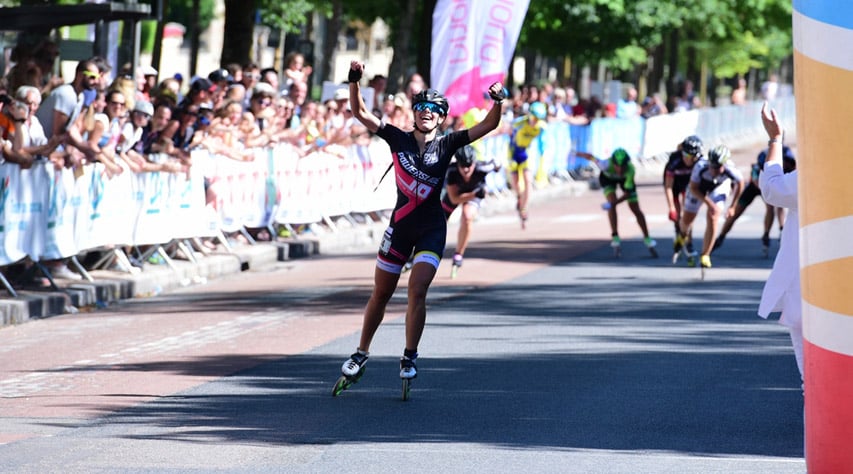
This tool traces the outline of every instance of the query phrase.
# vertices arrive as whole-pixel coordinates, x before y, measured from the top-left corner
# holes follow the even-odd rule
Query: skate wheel
[[[705,280],[706,273],[706,269],[705,267],[701,267],[701,280]]]
[[[332,396],[335,397],[339,395],[344,391],[349,388],[352,383],[347,377],[342,375],[339,378],[333,387]]]
[[[672,257],[672,264],[676,264],[678,260],[679,256],[679,253],[674,253]]]
[[[454,280],[457,276],[458,268],[457,266],[453,266],[451,270],[450,278]]]
[[[659,257],[658,253],[655,248],[651,247],[649,249],[650,253],[653,258],[657,258]]]
[[[405,378],[402,379],[402,400],[404,401],[408,401],[410,397],[411,379]]]

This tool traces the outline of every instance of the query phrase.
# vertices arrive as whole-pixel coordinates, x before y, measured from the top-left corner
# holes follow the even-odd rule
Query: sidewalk
[[[174,269],[167,265],[145,263],[143,271],[133,274],[119,271],[97,270],[89,272],[94,281],[61,279],[55,280],[59,290],[43,289],[16,289],[17,298],[12,298],[0,287],[0,327],[24,323],[30,320],[70,313],[94,311],[125,299],[150,297],[191,285],[203,284],[209,280],[246,271],[261,271],[277,262],[317,255],[340,255],[363,252],[375,252],[387,222],[350,223],[342,220],[335,231],[317,227],[315,232],[276,242],[259,242],[253,245],[233,243],[231,253],[215,252],[206,255],[194,254],[196,261],[173,259]],[[555,181],[548,186],[530,193],[532,203],[562,196],[577,195],[590,189],[587,182]],[[508,193],[488,197],[484,203],[480,214],[485,218],[494,215],[514,211],[516,197]],[[457,213],[450,219],[458,219]]]

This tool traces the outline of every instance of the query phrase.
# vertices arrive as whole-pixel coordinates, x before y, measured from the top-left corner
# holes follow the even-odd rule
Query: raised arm
[[[506,91],[501,83],[497,82],[491,85],[488,91],[489,94],[494,101],[492,107],[482,121],[471,127],[468,131],[469,138],[471,142],[475,141],[497,128],[500,123],[502,108],[502,102],[507,96]]]
[[[363,74],[364,68],[363,64],[357,61],[352,61],[348,76],[349,88],[349,99],[352,112],[354,117],[366,127],[369,131],[373,133],[377,132],[381,125],[381,122],[365,104],[360,92],[360,87],[359,82]]]

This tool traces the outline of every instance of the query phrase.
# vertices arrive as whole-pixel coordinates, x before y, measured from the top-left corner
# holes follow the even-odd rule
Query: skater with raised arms
[[[405,346],[400,363],[400,376],[403,381],[403,398],[408,399],[410,381],[417,376],[418,347],[426,322],[426,295],[436,273],[445,248],[447,227],[446,217],[440,201],[440,195],[451,159],[456,150],[484,136],[500,124],[501,103],[506,97],[506,91],[500,82],[492,84],[488,91],[494,103],[484,119],[470,128],[438,136],[437,131],[448,115],[450,105],[442,94],[432,89],[422,90],[413,96],[414,130],[404,131],[377,118],[365,104],[361,96],[359,83],[365,70],[362,62],[352,61],[348,76],[351,108],[354,116],[370,131],[387,142],[391,150],[397,193],[397,200],[388,226],[384,233],[378,253],[374,275],[374,288],[364,310],[362,331],[357,349],[342,365],[342,374],[333,390],[333,395],[338,395],[361,377],[368,359],[371,342],[384,317],[387,304],[397,287],[403,266],[414,250],[414,262],[408,282],[408,301],[405,319]]]

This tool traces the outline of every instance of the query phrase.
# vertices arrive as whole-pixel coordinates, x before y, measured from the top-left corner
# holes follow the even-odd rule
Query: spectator
[[[640,108],[637,99],[638,94],[636,88],[630,86],[627,90],[625,98],[618,101],[616,111],[616,117],[621,118],[633,118],[640,115]]]
[[[260,81],[271,85],[276,92],[281,91],[281,85],[278,73],[274,68],[265,68],[260,71],[261,76]]]
[[[122,173],[123,169],[118,163],[117,146],[122,136],[122,130],[127,117],[126,98],[120,90],[112,90],[106,93],[106,99],[107,105],[104,113],[96,113],[93,130],[87,135],[87,140],[92,148],[96,151],[96,159],[104,165],[108,174],[112,176]]]
[[[243,68],[240,64],[236,63],[230,63],[225,66],[225,69],[228,71],[232,78],[232,82],[236,84],[237,83],[241,83],[243,74]]]
[[[701,102],[696,94],[695,94],[693,82],[689,80],[687,80],[682,84],[680,92],[675,99],[675,104],[673,108],[673,112],[678,112],[689,111],[702,106]]]
[[[243,103],[245,109],[249,108],[249,103],[251,96],[251,92],[255,85],[261,80],[260,67],[254,63],[248,63],[243,66],[242,80],[239,82],[244,86],[246,93]]]
[[[418,93],[426,89],[426,84],[422,76],[417,73],[413,73],[408,79],[406,85],[405,94],[410,104],[413,97]]]
[[[307,84],[309,77],[312,73],[313,69],[310,65],[305,65],[305,58],[300,52],[291,52],[286,56],[284,61],[285,65],[283,86],[285,90],[290,88],[291,85],[295,82],[302,82]]]
[[[384,75],[376,74],[368,83],[368,87],[371,87],[374,91],[372,110],[377,117],[381,117],[382,115],[383,102],[386,95],[387,79]]]
[[[294,115],[297,119],[301,114],[301,109],[307,100],[308,92],[308,87],[306,83],[294,82],[291,86],[289,90],[288,96],[294,105]],[[298,121],[296,121],[294,125],[298,125]]]
[[[213,104],[214,110],[222,106],[228,87],[234,82],[234,78],[227,69],[220,68],[220,69],[215,70],[208,75],[209,81],[217,87],[211,94],[210,100]]]
[[[158,71],[154,68],[150,66],[141,66],[138,70],[138,74],[140,74],[142,78],[137,96],[141,100],[148,102],[152,102],[152,96],[156,88],[157,84]]]
[[[669,113],[666,106],[658,93],[655,93],[646,97],[643,102],[640,113],[642,117],[647,119],[659,115]]]
[[[778,94],[779,85],[778,80],[778,76],[775,74],[770,74],[769,79],[762,84],[761,89],[762,98],[767,101],[771,101],[775,100]]]
[[[95,152],[83,138],[79,120],[84,104],[83,91],[88,90],[94,90],[100,78],[100,73],[95,64],[89,61],[80,61],[76,67],[74,80],[70,83],[59,86],[53,90],[43,102],[36,113],[39,121],[44,127],[45,134],[48,139],[68,133],[67,144],[91,159],[95,159]],[[73,157],[69,155],[72,164],[79,164],[79,157]]]
[[[744,105],[747,100],[747,81],[743,78],[738,78],[737,83],[737,87],[733,91],[731,95],[731,105]]]

